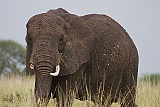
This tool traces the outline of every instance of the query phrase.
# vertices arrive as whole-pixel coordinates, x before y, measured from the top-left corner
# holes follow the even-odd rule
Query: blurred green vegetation
[[[158,85],[156,84],[160,83],[160,74],[149,74],[151,75],[146,75],[141,78],[140,77],[140,81],[143,81],[151,83],[153,86],[153,84]]]
[[[11,40],[0,40],[0,75],[2,74],[6,75],[7,74],[16,74],[23,73],[25,66],[25,59],[26,55],[25,57],[26,53],[25,55],[26,51],[25,48],[20,44],[15,41]]]

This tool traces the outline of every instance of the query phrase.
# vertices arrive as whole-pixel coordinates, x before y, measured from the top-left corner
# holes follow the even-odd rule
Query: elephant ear
[[[77,16],[73,15],[69,15],[65,14],[67,15],[63,15],[63,19],[64,18],[66,19],[68,24],[69,24],[69,28],[67,28],[67,37],[66,46],[64,48],[63,52],[61,56],[61,67],[60,76],[69,75],[74,73],[79,70],[82,65],[86,63],[90,58],[90,54],[93,48],[92,48],[94,44],[94,39],[93,35],[92,35],[90,30],[84,21],[84,20]]]
[[[32,52],[32,46],[28,44],[27,43],[26,50],[26,74],[29,75],[33,75],[35,72],[36,71],[30,68],[30,64],[29,61],[30,63],[30,59]],[[27,37],[25,38],[27,39]],[[26,41],[27,41],[28,40],[26,40]]]

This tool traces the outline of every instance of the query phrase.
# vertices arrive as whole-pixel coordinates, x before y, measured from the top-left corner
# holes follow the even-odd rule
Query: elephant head
[[[26,42],[27,42],[26,64],[26,70],[27,74],[35,74],[36,78],[35,89],[37,100],[38,102],[40,98],[40,101],[46,101],[47,98],[50,92],[51,85],[52,81],[52,76],[63,76],[70,75],[76,72],[80,68],[82,64],[86,63],[89,60],[91,51],[93,46],[93,36],[86,24],[85,24],[83,19],[75,15],[71,14],[66,11],[62,9],[58,9],[60,10],[51,10],[46,13],[39,14],[34,16],[30,18],[26,26],[27,28]]]

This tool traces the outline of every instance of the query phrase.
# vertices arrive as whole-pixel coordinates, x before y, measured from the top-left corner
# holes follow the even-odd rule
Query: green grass
[[[0,77],[0,107],[30,107],[33,100],[34,84],[34,77],[9,77],[11,78],[6,77],[2,77],[1,79]],[[149,81],[141,81],[138,83],[137,92],[137,97],[136,102],[138,106],[139,107],[160,107],[160,83],[153,84]],[[94,107],[94,106],[93,102],[88,101],[84,101],[74,100],[74,102],[73,107]],[[56,107],[55,99],[51,99],[48,105],[48,107]],[[116,107],[119,105],[115,103],[112,107]]]
[[[153,74],[149,75],[146,75],[141,78],[140,77],[140,81],[150,82],[151,84],[155,84],[155,85],[159,83],[160,81],[160,74]]]

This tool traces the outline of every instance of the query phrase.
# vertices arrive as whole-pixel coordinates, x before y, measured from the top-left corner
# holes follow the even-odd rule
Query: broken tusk
[[[32,64],[30,64],[30,68],[33,69],[34,69],[34,65]]]
[[[50,73],[51,76],[58,76],[60,69],[60,65],[57,65],[56,68],[56,72],[54,73]]]

